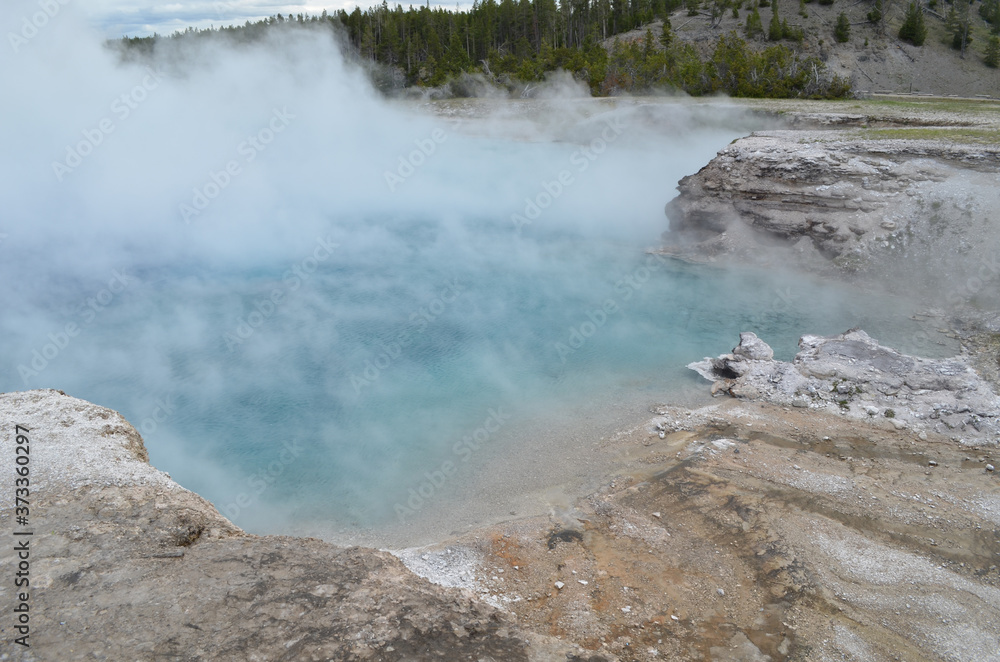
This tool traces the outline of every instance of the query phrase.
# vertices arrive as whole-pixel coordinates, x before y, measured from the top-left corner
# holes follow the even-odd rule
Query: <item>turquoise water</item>
[[[742,330],[755,330],[787,360],[802,333],[836,333],[858,325],[880,339],[907,349],[918,330],[906,317],[910,307],[826,281],[781,273],[684,265],[649,256],[668,224],[662,211],[680,178],[697,171],[731,140],[761,126],[761,120],[724,104],[583,100],[498,106],[499,112],[451,122],[356,95],[346,101],[320,85],[298,88],[293,77],[269,77],[268,103],[253,105],[264,92],[216,89],[193,78],[171,82],[67,179],[56,183],[49,170],[52,152],[36,148],[50,129],[23,112],[22,160],[4,162],[8,217],[2,251],[0,390],[51,387],[120,411],[141,430],[154,465],[208,499],[241,526],[256,532],[379,530],[416,514],[431,517],[448,498],[492,499],[467,485],[484,474],[550,460],[556,446],[566,462],[617,412],[703,397],[708,386],[683,365],[731,349]],[[178,211],[237,155],[244,135],[268,124],[271,108],[287,101],[294,120],[188,224]],[[69,139],[95,116],[84,109],[64,122]],[[186,102],[194,95],[203,102],[196,114]],[[391,187],[385,173],[401,174]]]
[[[396,504],[407,502],[408,491],[450,459],[458,468],[480,443],[501,447],[511,420],[543,416],[545,412],[613,401],[632,391],[652,402],[667,401],[699,382],[683,365],[731,349],[741,330],[752,329],[773,344],[780,358],[790,358],[802,332],[833,333],[858,325],[891,342],[914,330],[899,321],[905,310],[828,283],[770,273],[687,266],[643,254],[643,245],[554,231],[533,239],[514,236],[504,219],[469,220],[475,240],[461,246],[435,243],[438,224],[427,219],[395,218],[370,222],[404,246],[376,269],[358,262],[344,244],[312,268],[307,256],[286,279],[289,264],[261,265],[249,272],[134,271],[136,281],[39,374],[39,381],[123,412],[143,433],[154,464],[221,507],[241,526],[269,531],[321,521],[332,527],[377,527],[397,520]],[[498,414],[487,437],[454,449],[492,416]],[[22,387],[9,373],[1,388],[11,390]],[[258,304],[280,291],[277,305]]]

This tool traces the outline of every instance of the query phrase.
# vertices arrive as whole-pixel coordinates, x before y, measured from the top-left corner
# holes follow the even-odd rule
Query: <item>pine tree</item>
[[[951,4],[948,12],[945,18],[945,31],[949,34],[953,34],[958,28],[958,19],[957,10],[954,4]]]
[[[771,41],[780,41],[784,35],[784,31],[779,17],[777,0],[773,0],[772,13],[768,34],[768,39]]]
[[[918,6],[916,2],[911,2],[908,6],[904,21],[899,30],[899,38],[916,46],[922,46],[926,40],[927,30],[924,21],[922,9]]]
[[[866,15],[868,22],[876,26],[877,29],[881,34],[884,23],[883,22],[884,16],[882,0],[875,0],[872,10]]]
[[[372,29],[370,23],[366,21],[363,30],[361,42],[361,52],[364,57],[370,59],[375,59],[375,41]],[[280,19],[280,14],[277,15]]]
[[[989,40],[985,55],[985,63],[988,67],[995,68],[1000,67],[1000,37],[993,35]]]
[[[964,58],[967,47],[972,40],[971,30],[972,26],[970,12],[971,0],[954,0],[954,2],[948,16],[948,21],[951,25],[952,29],[952,47],[961,52],[961,57]]]
[[[746,25],[746,33],[748,38],[753,39],[764,33],[764,31],[761,18],[757,7],[755,6],[748,17]]]
[[[839,43],[847,43],[850,38],[850,24],[845,12],[841,12],[838,16],[834,32],[835,40]]]
[[[951,35],[951,47],[956,50],[960,50],[964,59],[967,44],[972,41],[970,13],[970,0],[953,0],[951,7],[945,19],[945,32]]]
[[[979,12],[982,17],[990,26],[990,31],[992,35],[1000,35],[1000,0],[984,0],[980,7]]]
[[[672,26],[669,17],[664,17],[660,41],[665,49],[669,48],[673,40]]]

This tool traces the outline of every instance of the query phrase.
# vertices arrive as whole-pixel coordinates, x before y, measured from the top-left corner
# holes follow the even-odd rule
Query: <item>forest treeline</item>
[[[830,75],[819,58],[801,56],[789,45],[752,31],[723,34],[710,54],[703,54],[693,45],[674,38],[669,15],[683,6],[689,15],[717,16],[729,11],[751,16],[760,0],[692,0],[479,0],[468,10],[380,5],[316,16],[276,16],[242,25],[200,30],[190,28],[172,35],[122,39],[120,45],[133,55],[153,52],[162,40],[204,39],[221,34],[240,42],[256,41],[274,29],[324,27],[342,32],[359,59],[379,65],[371,68],[378,87],[388,92],[416,86],[434,88],[447,84],[452,94],[468,94],[470,78],[514,91],[522,90],[556,70],[566,70],[598,96],[659,90],[680,90],[693,95],[724,93],[734,96],[837,98],[850,95],[850,82]],[[662,18],[663,30],[648,30],[637,38],[619,40],[616,36],[650,23]],[[790,31],[786,39],[802,38]]]

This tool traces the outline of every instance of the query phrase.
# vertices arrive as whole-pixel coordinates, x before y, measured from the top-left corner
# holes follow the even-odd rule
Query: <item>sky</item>
[[[298,2],[284,0],[182,0],[171,2],[159,2],[152,0],[39,0],[31,1],[15,0],[15,4],[24,6],[24,13],[28,16],[46,2],[57,2],[61,5],[74,4],[106,38],[117,38],[123,36],[147,36],[154,33],[167,34],[190,27],[204,28],[238,24],[280,14],[320,15],[325,8],[330,13],[343,9],[350,11],[356,6],[367,7],[378,3],[373,0],[332,0],[327,3],[315,0],[305,0]],[[457,4],[431,2],[432,6],[442,5],[453,9]],[[401,3],[404,7],[410,4],[423,4],[418,1]]]

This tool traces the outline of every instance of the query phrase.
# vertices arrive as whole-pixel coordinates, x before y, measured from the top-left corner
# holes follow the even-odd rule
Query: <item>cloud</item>
[[[199,29],[243,24],[247,21],[253,22],[279,14],[319,16],[325,9],[330,15],[342,9],[351,12],[356,6],[367,7],[364,3],[345,1],[326,4],[304,1],[300,2],[248,0],[207,0],[161,3],[150,0],[51,0],[63,6],[74,5],[82,17],[105,37],[113,40],[123,36],[148,36],[154,33],[165,35],[191,27]],[[23,15],[37,12],[44,0],[10,0],[6,5]],[[432,7],[441,6],[453,11],[457,5],[432,3]],[[459,3],[460,8],[468,9],[472,3]]]

